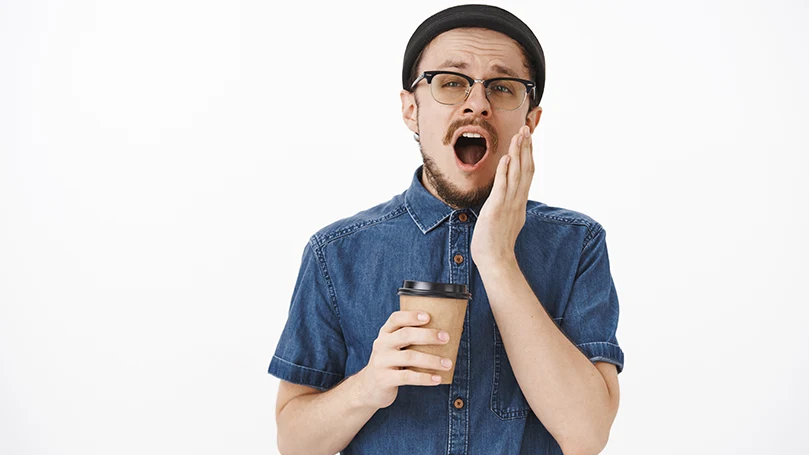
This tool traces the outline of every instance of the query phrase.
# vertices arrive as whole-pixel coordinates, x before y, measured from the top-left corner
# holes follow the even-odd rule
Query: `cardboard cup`
[[[414,367],[409,367],[415,371],[439,375],[442,379],[440,384],[452,384],[460,340],[462,335],[469,296],[465,298],[458,298],[458,293],[452,298],[448,294],[438,295],[428,295],[429,290],[422,295],[405,295],[400,288],[400,309],[407,311],[426,311],[430,316],[428,323],[418,326],[446,331],[450,337],[448,343],[425,345],[411,345],[404,348],[439,356],[443,358],[449,358],[452,362],[451,370],[431,370]],[[432,283],[432,285],[444,285],[440,283]]]

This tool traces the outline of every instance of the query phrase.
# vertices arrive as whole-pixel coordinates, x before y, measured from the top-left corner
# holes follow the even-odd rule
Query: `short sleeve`
[[[569,300],[565,309],[560,329],[592,362],[601,361],[616,364],[618,373],[623,370],[624,354],[616,338],[616,333],[619,316],[619,304],[617,294],[610,270],[605,231],[597,222],[591,229],[585,241]]]
[[[347,354],[345,343],[339,320],[339,315],[330,284],[327,279],[328,275],[322,253],[313,237],[304,249],[301,265],[292,296],[286,323],[268,369],[268,373],[283,380],[327,391],[343,379]]]

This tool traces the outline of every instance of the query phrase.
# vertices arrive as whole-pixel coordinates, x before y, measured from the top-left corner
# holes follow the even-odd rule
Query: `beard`
[[[486,184],[466,192],[461,190],[447,178],[440,170],[433,159],[427,156],[424,152],[420,142],[419,147],[424,162],[422,177],[428,179],[437,192],[439,197],[447,204],[456,209],[473,208],[479,208],[488,198],[493,188],[494,182],[494,177]]]

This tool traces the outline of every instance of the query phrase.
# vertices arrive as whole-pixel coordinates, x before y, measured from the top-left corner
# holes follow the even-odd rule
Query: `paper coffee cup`
[[[446,344],[418,345],[410,345],[405,348],[450,359],[453,364],[451,370],[430,370],[414,367],[410,368],[415,371],[440,375],[442,379],[440,384],[452,384],[460,340],[463,330],[465,317],[468,301],[471,297],[466,286],[461,284],[439,283],[406,280],[398,291],[400,298],[400,310],[411,311],[424,311],[430,314],[429,322],[418,327],[432,328],[445,331],[451,336]]]

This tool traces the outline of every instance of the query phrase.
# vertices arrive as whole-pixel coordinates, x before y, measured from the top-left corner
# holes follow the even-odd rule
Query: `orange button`
[[[458,398],[454,401],[454,405],[456,409],[461,409],[464,405],[464,403],[462,399],[461,398]]]
[[[461,264],[464,260],[463,256],[459,254],[458,254],[454,256],[454,262],[457,264]]]
[[[466,222],[468,218],[466,214],[465,213],[461,213],[460,215],[459,213],[458,219],[462,222]]]

